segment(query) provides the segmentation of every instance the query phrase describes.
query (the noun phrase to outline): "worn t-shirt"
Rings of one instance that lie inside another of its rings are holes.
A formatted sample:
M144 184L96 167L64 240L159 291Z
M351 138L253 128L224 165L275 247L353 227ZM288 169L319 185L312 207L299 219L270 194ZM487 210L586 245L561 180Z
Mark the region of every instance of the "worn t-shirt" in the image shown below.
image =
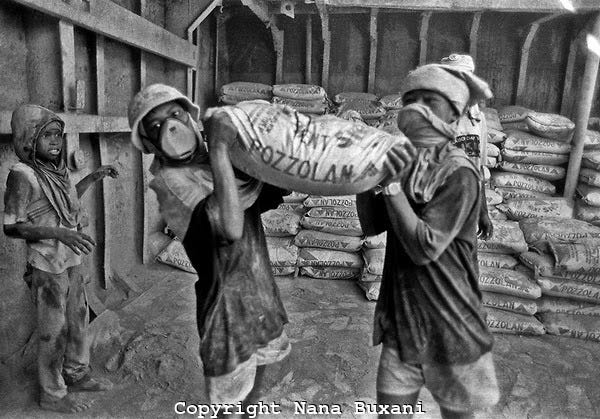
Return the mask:
M466 168L460 168L451 175L443 185L439 187L430 201L421 205L412 205L420 220L417 227L416 242L410 242L402 237L398 237L389 226L386 253L380 296L376 306L374 326L374 345L384 342L397 346L401 361L424 364L463 364L473 362L492 348L493 339L487 327L481 304L481 296L478 286L478 273L476 247L476 234L479 206L479 189L478 180L473 172Z
M478 106L474 105L468 110L466 114L455 122L454 126L457 132L455 137L451 142L458 147L464 150L467 155L478 167L485 165L487 156L487 126L484 114L480 110Z
M198 273L198 280L195 286L197 301L197 316L201 346L200 351L204 366L204 373L208 376L219 376L233 371L238 364L247 360L259 348L281 335L287 316L272 274L264 233L260 216L262 212L275 208L281 201L282 191L265 184L255 204L244 211L244 224L242 238L232 242L227 241L217 226L217 209L212 195L200 202L195 209L183 243L192 264Z
M25 163L19 162L12 167L7 178L7 186L4 199L4 226L19 223L28 223L35 226L46 227L55 227L68 228L61 225L58 215L41 189L34 170ZM40 270L51 273L63 273L67 268L81 264L81 256L76 254L68 247L57 239L46 239L37 241L27 241L27 263ZM73 189L71 196L78 196ZM75 188L71 183L71 188Z

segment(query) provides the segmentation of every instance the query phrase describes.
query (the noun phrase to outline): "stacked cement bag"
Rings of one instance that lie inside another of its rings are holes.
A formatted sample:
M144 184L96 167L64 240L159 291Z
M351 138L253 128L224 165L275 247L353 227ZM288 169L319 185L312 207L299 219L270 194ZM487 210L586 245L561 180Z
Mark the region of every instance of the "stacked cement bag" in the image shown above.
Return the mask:
M328 112L329 108L329 102L325 91L321 86L306 84L282 84L273 86L273 94L272 103L287 105L298 111L307 114L322 115Z
M600 229L583 221L546 218L547 219L527 219L520 222L525 238L536 251L520 254L521 261L532 269L543 295L538 304L538 315L549 334L578 338L587 340L600 341Z
M376 236L369 236L365 237L362 250L362 254L365 264L359 279L357 283L361 289L365 292L366 298L371 301L376 301L379 296L379 292L382 279L386 245L387 241L387 231Z
M314 278L323 279L350 279L357 278L360 274L363 262L360 252L363 234L357 214L355 196L310 196L304 200L305 212L300 221L302 228L295 237L294 244L299 247L298 263L300 274Z
M493 220L494 230L492 237L487 240L478 240L479 286L482 293L482 300L487 316L488 326L493 333L507 333L527 335L538 335L544 333L544 326L533 316L537 311L536 301L541 295L541 288L534 282L533 273L520 264L518 258L520 254L527 251L528 247L523 234L517 222L511 221Z
M576 206L575 217L579 219L595 225L600 225L600 132L596 131L588 130L584 142L584 153L582 158L581 167L577 189L578 200Z
M221 87L219 98L219 103L227 105L234 105L240 102L250 100L265 100L270 101L272 97L272 86L259 83L238 81L226 84Z
M365 123L371 126L378 126L382 117L386 114L386 109L378 102L378 98L374 94L358 92L343 92L338 94L334 97L334 101L337 106L337 115L341 115L349 111L353 111L357 112Z

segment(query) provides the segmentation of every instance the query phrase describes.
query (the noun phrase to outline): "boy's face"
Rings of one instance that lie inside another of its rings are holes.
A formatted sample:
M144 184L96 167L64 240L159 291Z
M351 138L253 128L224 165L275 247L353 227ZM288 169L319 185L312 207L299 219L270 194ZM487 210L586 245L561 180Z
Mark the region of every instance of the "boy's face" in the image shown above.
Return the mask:
M456 120L459 117L453 107L445 97L436 92L428 90L414 90L405 94L402 100L405 106L413 103L417 103L429 107L433 113L445 122L450 123Z
M151 142L157 145L159 144L159 140L162 123L168 118L173 118L178 120L189 126L189 113L177 102L173 101L157 106L152 110L143 118L142 122L146 135Z
M63 146L63 132L59 123L55 122L50 122L40 133L37 140L36 149L36 158L43 161L47 161L56 162L60 157Z

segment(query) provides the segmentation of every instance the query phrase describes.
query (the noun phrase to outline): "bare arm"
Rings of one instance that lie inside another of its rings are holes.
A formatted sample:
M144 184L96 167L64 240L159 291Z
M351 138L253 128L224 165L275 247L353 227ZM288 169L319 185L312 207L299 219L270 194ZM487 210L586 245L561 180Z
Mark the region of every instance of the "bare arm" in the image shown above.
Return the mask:
M5 234L9 237L23 239L29 241L37 241L47 239L57 239L66 245L78 255L82 253L89 254L93 249L96 244L94 240L89 236L83 233L59 227L49 227L37 226L26 223L17 223L15 224L5 224L3 228Z
M79 181L76 185L76 190L79 198L81 198L89 188L92 184L102 179L107 176L114 178L118 177L118 171L111 165L100 166L97 170L89 174Z

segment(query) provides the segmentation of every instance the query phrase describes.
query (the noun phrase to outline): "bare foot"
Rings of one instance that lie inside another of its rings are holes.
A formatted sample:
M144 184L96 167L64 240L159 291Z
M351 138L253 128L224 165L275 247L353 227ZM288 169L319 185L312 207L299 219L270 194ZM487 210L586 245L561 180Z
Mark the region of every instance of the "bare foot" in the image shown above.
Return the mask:
M45 410L47 410L64 413L74 413L81 412L87 409L91 406L91 402L87 401L83 401L77 400L68 395L56 401L40 401L40 407Z
M106 391L112 389L112 382L108 380L100 378L95 378L87 374L84 378L68 386L68 392L93 391Z

